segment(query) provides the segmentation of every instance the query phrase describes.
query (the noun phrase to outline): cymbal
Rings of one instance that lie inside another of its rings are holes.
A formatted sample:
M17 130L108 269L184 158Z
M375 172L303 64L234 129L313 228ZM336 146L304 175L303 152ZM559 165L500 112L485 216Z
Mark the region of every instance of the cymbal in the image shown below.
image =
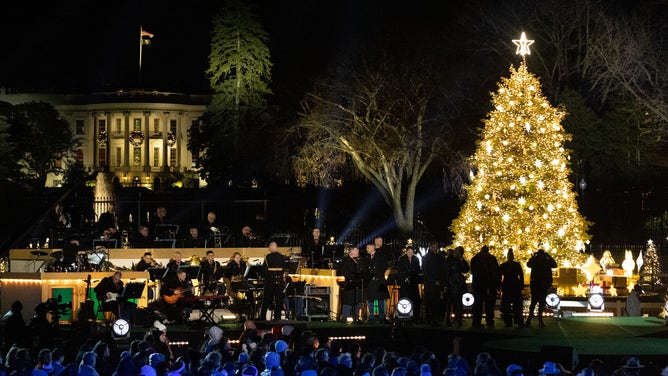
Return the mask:
M48 255L48 252L37 250L33 250L35 251L31 251L30 253L35 256L44 256Z

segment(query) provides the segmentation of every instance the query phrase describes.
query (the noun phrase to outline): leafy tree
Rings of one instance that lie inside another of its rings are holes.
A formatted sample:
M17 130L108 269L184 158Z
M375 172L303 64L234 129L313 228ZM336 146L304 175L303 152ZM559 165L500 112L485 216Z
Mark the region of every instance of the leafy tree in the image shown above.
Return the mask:
M10 140L10 134L9 132L10 126L5 115L0 114L0 181L5 181L10 178L10 173L16 164L13 159L14 145Z
M299 184L316 184L327 188L343 184L346 180L365 179L376 187L392 210L397 228L404 234L410 234L414 227L416 189L430 167L439 162L454 165L460 160L448 145L453 133L447 115L448 102L439 83L443 82L435 69L428 64L403 57L401 64L389 56L379 56L375 61L370 59L351 68L343 66L329 78L322 81L305 99L303 115L296 129L304 138L293 160L295 176Z
M47 178L47 174L52 173L60 174L64 173L66 167L73 164L74 158L73 152L80 143L80 139L74 136L68 124L49 103L32 101L14 106L8 119L10 126L10 139L16 146L13 160L17 162L13 174L16 180L23 182L35 188L44 187Z
M266 99L272 92L270 88L272 63L268 46L268 36L249 2L238 0L228 0L213 20L211 47L209 58L209 67L206 72L214 92L212 100L203 118L202 125L192 130L188 146L193 153L201 153L199 163L202 168L202 176L209 181L221 180L235 174L229 170L239 169L238 163L253 145L266 122L265 113Z

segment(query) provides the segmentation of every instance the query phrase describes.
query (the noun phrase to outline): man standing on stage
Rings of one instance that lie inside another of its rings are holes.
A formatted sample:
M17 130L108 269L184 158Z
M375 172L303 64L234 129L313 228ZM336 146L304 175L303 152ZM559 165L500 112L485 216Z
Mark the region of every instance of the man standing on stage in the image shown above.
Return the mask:
M520 327L525 325L522 317L523 309L523 305L522 290L524 286L524 273L522 267L519 262L514 261L514 253L512 248L509 248L506 256L508 260L500 265L501 286L502 294L500 311L506 327L512 327L513 322Z
M525 325L529 326L534 315L534 309L538 304L538 316L539 326L545 326L543 319L543 312L547 293L552 284L552 269L557 267L555 260L541 248L527 261L527 267L531 268L530 281L531 302L529 309L529 315Z
M440 301L440 296L444 285L445 277L445 270L444 259L438 253L438 243L434 241L429 244L428 254L424 256L422 265L424 280L424 300L427 323L433 326L440 326L439 322L442 314L442 307Z
M268 308L273 310L273 320L280 320L283 302L283 290L285 286L285 275L287 271L285 267L285 256L278 252L277 243L273 241L268 244L269 252L266 256L263 264L264 286L264 290L260 318L265 320Z
M386 300L390 298L385 277L385 272L387 269L387 260L384 254L376 249L375 244L367 244L366 248L369 258L368 272L370 280L368 284L367 304L368 306L369 320L375 319L374 310L374 302L377 302L378 314L377 319L382 323L387 322L386 317Z
M473 277L472 283L474 299L472 323L472 327L481 327L483 309L485 313L485 321L488 327L494 327L494 310L496 302L496 294L499 287L499 265L496 257L491 254L487 245L484 245L478 253L471 259L470 268Z
M318 260L322 258L324 253L325 240L321 233L320 229L316 227L312 230L310 238L306 242L306 250L307 254L302 256L308 257L308 262L307 266L314 268L318 268Z
M134 317L134 312L136 308L136 304L132 302L129 302L121 297L124 285L121 272L115 272L112 276L108 276L103 278L94 289L98 300L104 311L109 311L114 312L117 317L125 319L130 323Z

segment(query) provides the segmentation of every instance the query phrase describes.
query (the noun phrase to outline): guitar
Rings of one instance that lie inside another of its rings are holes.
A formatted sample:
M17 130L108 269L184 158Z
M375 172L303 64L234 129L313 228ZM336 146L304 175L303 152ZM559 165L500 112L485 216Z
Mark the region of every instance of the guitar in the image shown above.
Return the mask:
M105 300L105 304L107 302L114 301L118 300L118 299L120 295L121 294L117 293L108 292Z
M85 297L85 301L81 302L79 310L78 317L77 317L79 322L87 322L90 320L94 320L95 318L94 302L89 298L89 293L91 282L91 276L89 273L86 282L87 284Z
M183 294L184 294L192 290L192 287L185 288L179 287L173 290L173 295L163 295L162 297L165 302L169 304L173 304L177 303L179 299L183 298Z

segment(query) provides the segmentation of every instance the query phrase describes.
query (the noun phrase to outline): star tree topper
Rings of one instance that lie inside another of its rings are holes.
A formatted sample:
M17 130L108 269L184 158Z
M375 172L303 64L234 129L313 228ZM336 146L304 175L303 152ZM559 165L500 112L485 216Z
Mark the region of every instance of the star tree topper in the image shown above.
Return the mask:
M529 46L533 44L535 40L527 40L525 32L522 32L519 40L512 40L512 41L517 47L516 54L522 55L523 57L527 55L530 55L530 51Z

